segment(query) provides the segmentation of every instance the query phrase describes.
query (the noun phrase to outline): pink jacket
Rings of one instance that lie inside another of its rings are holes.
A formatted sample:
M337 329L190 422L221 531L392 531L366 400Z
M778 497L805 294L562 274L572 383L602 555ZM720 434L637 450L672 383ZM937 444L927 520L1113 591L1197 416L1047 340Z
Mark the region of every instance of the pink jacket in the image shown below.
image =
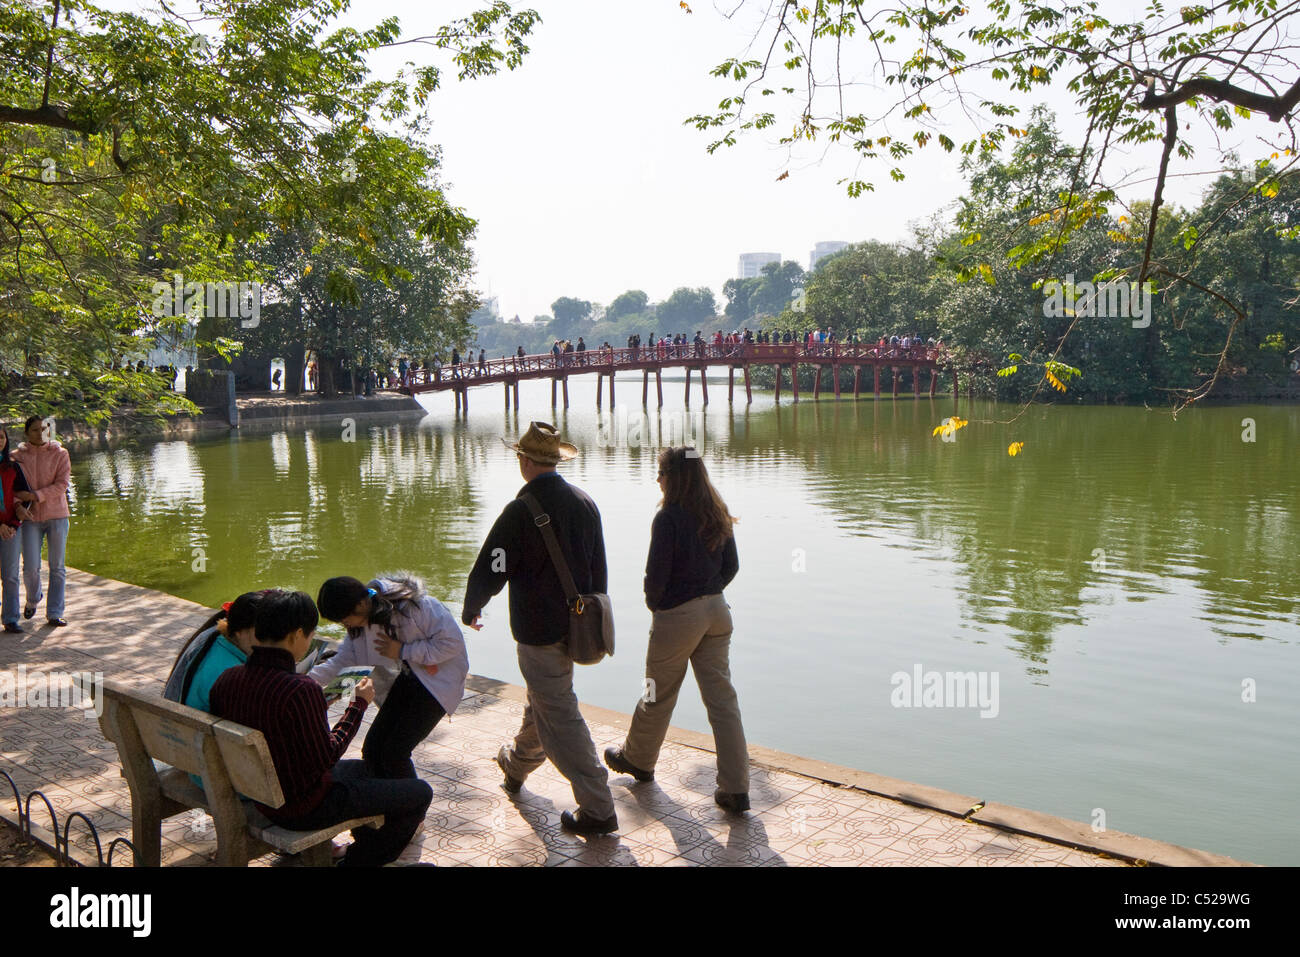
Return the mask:
M17 446L12 453L12 458L20 463L30 488L38 498L33 507L33 520L38 522L70 517L67 494L70 480L70 454L56 441L50 441L39 447L34 447L25 442Z

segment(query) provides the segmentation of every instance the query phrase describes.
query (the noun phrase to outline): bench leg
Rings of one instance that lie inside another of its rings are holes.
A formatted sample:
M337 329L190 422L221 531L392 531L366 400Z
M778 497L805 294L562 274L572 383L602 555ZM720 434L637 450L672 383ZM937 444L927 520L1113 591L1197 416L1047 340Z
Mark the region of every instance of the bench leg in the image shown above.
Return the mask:
M141 791L132 795L132 840L143 867L161 867L161 800L158 792Z
M303 866L314 867L332 867L332 841L326 841L315 845L301 852L297 855Z

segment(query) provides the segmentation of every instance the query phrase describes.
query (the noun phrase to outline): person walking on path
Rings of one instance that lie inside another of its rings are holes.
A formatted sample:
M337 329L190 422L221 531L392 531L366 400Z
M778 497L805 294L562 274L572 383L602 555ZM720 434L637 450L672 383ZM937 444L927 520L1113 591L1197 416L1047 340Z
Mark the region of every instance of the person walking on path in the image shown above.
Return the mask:
M547 513L579 594L606 591L607 569L600 514L592 500L558 474L555 466L578 455L575 446L562 441L554 425L534 421L519 442L507 445L516 452L525 487L504 509L486 538L468 580L462 615L463 623L478 630L482 607L509 582L510 623L528 696L522 724L512 745L502 747L496 759L505 776L504 789L517 794L527 776L549 758L571 784L580 811L562 813L562 828L578 834L611 833L618 825L607 772L598 759L590 732L581 714L573 685L573 661L568 652L569 604L544 540L523 497L530 493Z
M58 441L45 439L46 424L41 416L30 416L25 423L26 441L14 449L13 458L22 466L30 491L15 493L16 497L31 508L32 519L23 523L22 538L23 569L26 597L23 617L32 619L43 596L41 584L41 561L42 545L48 542L49 593L46 611L48 625L59 627L68 624L63 617L65 607L66 573L64 562L70 514L67 494L70 481L70 456Z
M2 574L3 608L3 630L7 633L22 633L19 622L19 575L22 541L21 525L30 512L16 494L30 491L22 468L12 456L7 431L0 427L0 570Z
M729 654L733 620L722 592L738 572L738 556L732 527L735 520L711 482L699 453L689 447L677 447L660 452L658 481L663 494L662 506L653 521L644 588L653 619L646 660L646 690L636 707L623 747L606 749L605 760L610 768L645 782L651 779L689 662L692 666L714 735L718 766L716 804L737 814L749 809L748 752L736 693L730 677Z

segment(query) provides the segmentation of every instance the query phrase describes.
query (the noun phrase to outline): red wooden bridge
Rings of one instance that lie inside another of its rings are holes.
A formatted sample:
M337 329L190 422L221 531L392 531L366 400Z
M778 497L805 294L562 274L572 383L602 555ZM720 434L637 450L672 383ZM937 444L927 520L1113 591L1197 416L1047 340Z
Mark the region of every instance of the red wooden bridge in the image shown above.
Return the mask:
M708 403L707 369L728 368L728 402L734 401L735 370L742 370L747 403L752 401L750 368L754 365L775 366L775 398L779 402L784 368L788 367L794 402L799 400L798 366L813 365L816 369L813 398L821 397L823 373L828 368L835 398L841 397L841 369L853 368L853 397L858 398L862 391L862 369L871 369L873 396L880 398L880 368L892 368L892 395L897 396L903 371L909 369L913 396L921 395L921 373L929 372L928 395L935 396L939 369L952 371L954 397L959 384L948 353L943 347L920 346L908 347L837 343L816 344L672 344L564 353L505 357L445 367L437 374L427 369L408 373L401 390L412 395L429 392L454 391L457 408L467 408L469 388L504 383L506 407L513 406L519 408L518 383L524 379L550 378L554 406L558 386L563 391L563 407L569 407L567 379L570 375L598 374L596 395L597 409L601 406L603 381L607 376L610 407L614 405L616 372L643 372L642 404L647 405L650 376L653 372L659 407L663 405L662 370L681 367L686 371L685 396L689 404L692 371L699 370L703 402Z

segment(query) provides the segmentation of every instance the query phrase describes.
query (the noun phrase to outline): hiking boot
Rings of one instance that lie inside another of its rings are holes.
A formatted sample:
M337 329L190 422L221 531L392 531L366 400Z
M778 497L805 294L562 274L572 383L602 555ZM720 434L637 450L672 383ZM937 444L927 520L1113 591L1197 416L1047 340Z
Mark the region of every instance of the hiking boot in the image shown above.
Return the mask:
M523 785L523 780L513 777L509 772L507 768L507 746L503 745L494 759L503 772L504 778L502 785L503 789L508 793L513 795L518 794Z
M609 747L604 752L604 759L607 766L612 770L630 775L639 782L648 782L653 780L654 772L643 770L633 765L624 758L622 748Z
M727 812L739 814L750 810L750 802L747 793L728 793L719 789L715 793L715 802Z
M567 810L561 814L561 825L564 830L572 833L584 835L601 835L611 833L618 828L617 816L613 815L605 819L598 819L587 816L581 809L576 816Z

